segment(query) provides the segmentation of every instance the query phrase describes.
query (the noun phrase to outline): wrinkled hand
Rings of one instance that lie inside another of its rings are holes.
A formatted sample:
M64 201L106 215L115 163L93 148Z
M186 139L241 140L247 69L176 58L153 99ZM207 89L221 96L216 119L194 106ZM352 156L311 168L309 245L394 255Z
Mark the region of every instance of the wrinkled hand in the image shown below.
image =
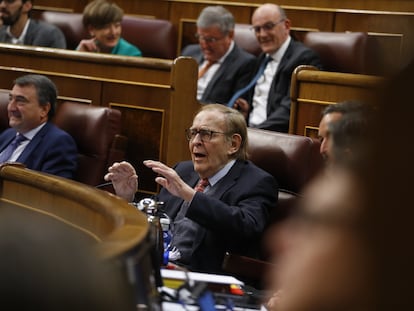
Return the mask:
M80 51L93 52L99 52L99 48L96 43L95 38L91 38L93 39L87 39L81 40L79 44L76 49L76 50Z
M129 202L133 201L135 194L138 188L138 177L134 168L130 163L124 161L119 163L115 162L112 166L108 168L108 173L103 177L107 181L111 181L117 195L123 198Z
M245 99L241 98L238 98L235 102L233 106L233 108L240 111L245 118L246 119L247 119L249 112L249 108L250 108L248 103Z
M175 170L158 161L147 160L142 163L148 167L152 169L153 171L161 176L156 177L155 181L163 187L167 189L172 195L177 196L188 202L191 201L195 193L195 190L185 183L178 175Z

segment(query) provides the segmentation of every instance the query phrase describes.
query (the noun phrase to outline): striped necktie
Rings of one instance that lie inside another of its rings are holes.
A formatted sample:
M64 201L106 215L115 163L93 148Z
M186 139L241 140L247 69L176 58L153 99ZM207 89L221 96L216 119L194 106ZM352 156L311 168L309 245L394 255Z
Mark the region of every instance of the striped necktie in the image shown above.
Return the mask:
M198 78L201 78L208 70L208 69L215 63L211 61L207 61L207 62L204 66L200 68L198 75Z
M204 192L205 188L209 185L209 182L207 178L202 178L204 179L200 179L197 185L196 185L194 189L198 192Z
M16 149L23 141L27 139L24 135L18 134L17 134L15 138L12 141L0 154L0 163L6 162L11 157L13 153Z

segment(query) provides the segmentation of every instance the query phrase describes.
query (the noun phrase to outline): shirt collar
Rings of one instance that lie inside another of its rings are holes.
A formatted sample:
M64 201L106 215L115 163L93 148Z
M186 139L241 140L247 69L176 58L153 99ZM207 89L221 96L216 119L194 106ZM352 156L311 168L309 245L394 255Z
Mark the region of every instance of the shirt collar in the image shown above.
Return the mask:
M14 44L24 44L24 41L28 28L30 21L30 17L26 22L26 23L21 34L18 38L14 37L10 31L10 27L12 26L8 26L6 30L8 35L11 39L11 42Z
M280 47L277 51L270 55L274 61L275 60L278 64L280 62L288 47L291 41L291 37L289 35L288 37L285 41Z
M29 140L32 140L35 135L46 125L46 122L43 123L35 128L25 133L21 133Z
M214 175L212 177L208 178L210 186L212 187L221 179L227 174L234 164L236 160L232 159L234 160L229 161L225 166Z

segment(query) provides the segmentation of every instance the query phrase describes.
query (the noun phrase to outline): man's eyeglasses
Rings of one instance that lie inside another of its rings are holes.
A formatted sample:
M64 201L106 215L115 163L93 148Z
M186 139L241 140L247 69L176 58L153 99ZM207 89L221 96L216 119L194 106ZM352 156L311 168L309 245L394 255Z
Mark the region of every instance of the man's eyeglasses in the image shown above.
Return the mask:
M281 20L275 23L273 22L268 22L262 25L254 26L250 27L252 28L250 29L256 33L260 33L261 29L262 29L266 32L270 31L271 30L277 25L285 21L285 19L281 19Z
M227 133L209 130L207 129L192 129L190 128L185 130L187 140L190 141L194 139L197 134L201 135L200 136L200 138L203 142L207 142L210 141L213 135L216 134L221 134L226 135Z
M195 34L195 36L197 40L206 42L207 44L214 43L215 43L220 40L224 38L224 36L222 37L216 38L218 37L210 37L197 34Z

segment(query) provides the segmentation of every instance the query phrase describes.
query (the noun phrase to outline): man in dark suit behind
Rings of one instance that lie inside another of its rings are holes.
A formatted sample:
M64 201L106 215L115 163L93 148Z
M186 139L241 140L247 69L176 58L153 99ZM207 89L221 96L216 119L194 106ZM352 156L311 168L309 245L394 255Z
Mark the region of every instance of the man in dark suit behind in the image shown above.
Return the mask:
M203 103L214 103L227 104L234 92L243 86L248 82L250 72L253 68L256 57L248 53L237 46L233 40L235 23L233 15L227 10L221 6L210 6L203 9L198 18L197 23L197 31L196 36L199 40L199 44L189 45L183 49L182 55L193 57L199 64L199 72L203 72L205 67L209 69L198 79L197 99Z
M26 75L16 79L9 96L8 113L10 128L1 133L0 138L0 163L7 161L23 163L27 168L52 174L67 178L73 178L77 165L77 147L75 142L69 134L58 128L50 122L55 112L55 104L57 96L57 92L56 87L52 81L43 75ZM18 136L23 137L23 140L17 144L17 148L7 155L9 147Z
M156 181L163 187L159 195L159 200L165 202L165 209L172 221L173 245L178 249L179 257L176 262L187 267L191 270L214 273L222 273L222 263L226 252L254 257L258 257L261 236L269 220L269 210L276 207L278 188L277 183L273 177L247 160L247 128L243 115L237 111L220 104L203 105L194 118L192 126L186 131L192 161L179 162L173 169L157 161L144 161L144 164L158 174ZM128 200L132 199L137 188L137 176L133 167L127 162L113 164L105 178L112 181L117 194ZM202 192L194 188L199 180L207 179L208 183Z
M66 49L66 40L61 30L55 26L47 23L30 18L30 13L33 6L33 0L5 0L0 2L0 18L4 26L0 26L0 42L38 46Z
M300 65L313 65L321 69L320 59L316 53L299 42L293 40L290 35L290 21L287 17L283 9L277 5L268 3L264 4L257 8L252 17L252 27L263 52L258 58L257 64L252 76L257 72L260 65L266 57L270 56L271 60L267 65L263 74L257 82L249 91L244 98L240 98L235 102L234 107L241 110L246 117L248 122L248 126L264 129L283 132L287 132L289 127L290 109L290 92L291 76L295 68Z

